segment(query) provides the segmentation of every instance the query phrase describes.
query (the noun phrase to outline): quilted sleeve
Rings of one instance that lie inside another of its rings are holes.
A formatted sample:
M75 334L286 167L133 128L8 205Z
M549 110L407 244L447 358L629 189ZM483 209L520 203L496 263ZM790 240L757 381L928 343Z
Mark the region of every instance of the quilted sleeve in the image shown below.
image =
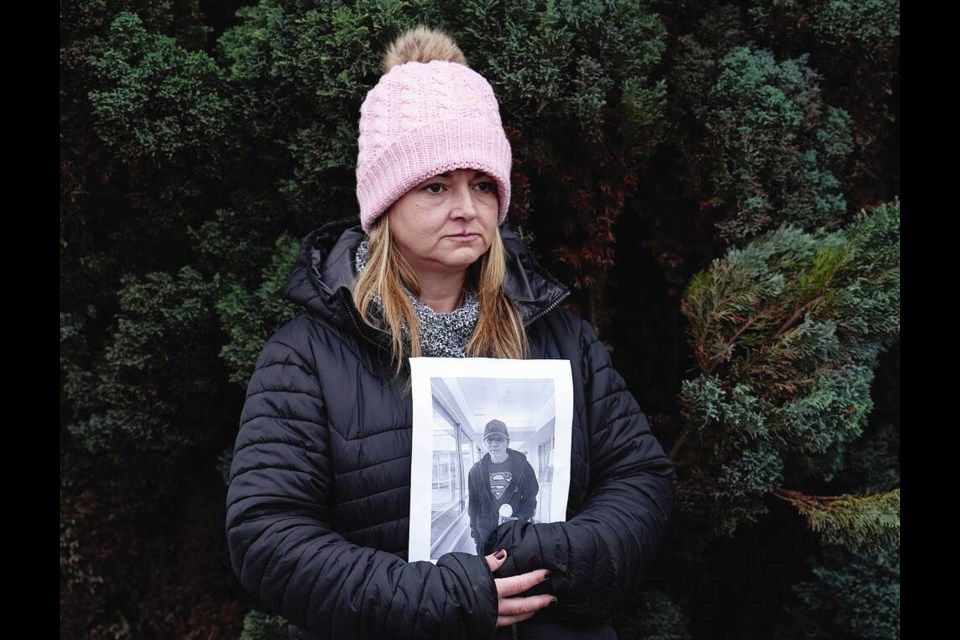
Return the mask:
M296 624L324 638L492 638L497 612L496 588L485 559L467 554L447 554L435 565L428 562L406 562L394 554L349 543L330 526L332 481L323 393L319 377L288 333L286 341L282 330L263 350L249 385L234 456L227 499L226 532L232 565L244 588L270 608Z
M508 523L499 529L497 547L508 549L508 560L499 575L513 575L540 568L551 570L550 591L559 598L554 611L562 615L599 619L610 618L639 582L653 561L667 530L675 484L674 467L651 432L646 419L619 374L613 369L608 352L587 323L580 321L580 346L582 357L580 376L575 375L575 383L583 386L583 406L574 408L581 413L589 450L589 485L586 499L576 514L563 523L532 524Z

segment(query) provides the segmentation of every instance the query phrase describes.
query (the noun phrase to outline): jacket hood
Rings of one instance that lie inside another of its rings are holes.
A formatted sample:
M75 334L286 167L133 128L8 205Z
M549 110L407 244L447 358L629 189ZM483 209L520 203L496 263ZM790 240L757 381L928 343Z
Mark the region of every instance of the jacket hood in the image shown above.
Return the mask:
M354 260L356 248L365 236L359 227L352 228L344 221L336 221L324 225L310 233L302 241L297 261L283 290L286 297L309 310L323 313L328 309L330 298L337 295L337 291L342 288L349 290L354 278Z
M349 222L340 221L329 223L310 233L303 239L297 263L284 289L285 296L312 312L355 326L362 331L359 314L353 305L351 290L355 277L355 258L357 248L366 235L359 226L346 227L356 222L352 217ZM523 322L527 325L557 306L570 294L568 289L537 264L521 240L508 228L501 226L500 231L507 253L506 292L517 305Z

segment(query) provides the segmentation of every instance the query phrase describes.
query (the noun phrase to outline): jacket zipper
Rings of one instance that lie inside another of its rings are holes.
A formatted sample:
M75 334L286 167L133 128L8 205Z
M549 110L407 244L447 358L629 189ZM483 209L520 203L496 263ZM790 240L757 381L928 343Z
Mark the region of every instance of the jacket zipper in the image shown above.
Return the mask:
M570 294L570 290L567 290L548 306L535 315L531 317L528 321L524 323L524 327L529 327L536 321L548 314L561 304ZM519 629L517 624L512 624L511 627L512 640L519 640Z
M558 306L570 295L570 291L566 291L547 307L524 323L525 328L529 326L534 322L550 312ZM353 308L352 304L347 304L347 310L355 327L360 335L367 341L379 349L381 346L364 332L359 323ZM511 630L512 640L519 640L519 630L517 624L511 624Z
M553 302L547 307L532 317L524 323L524 327L529 327L534 322L549 313L562 303L570 294L569 290L564 292Z
M365 340L377 348L378 350L382 348L380 344L367 335L361 326L355 313L352 301L345 300L346 308L357 331Z

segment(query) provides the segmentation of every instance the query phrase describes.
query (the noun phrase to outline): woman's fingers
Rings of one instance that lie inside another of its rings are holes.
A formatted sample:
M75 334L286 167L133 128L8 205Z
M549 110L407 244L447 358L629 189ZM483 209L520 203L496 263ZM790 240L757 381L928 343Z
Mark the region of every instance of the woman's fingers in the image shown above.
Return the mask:
M556 598L551 595L539 595L535 596L511 598L506 598L500 601L499 611L499 615L504 616L516 616L531 615L536 612L547 607L556 602Z
M522 622L532 617L535 613L528 613L528 614L513 616L498 616L496 624L497 627L505 627Z
M525 592L534 586L543 582L549 577L549 570L540 569L534 571L506 578L499 578L495 580L499 597L505 598Z
M497 626L508 626L529 619L538 611L547 607L556 602L556 597L549 595L539 595L535 596L507 598L500 599L498 613Z
M506 551L501 549L494 553L486 556L485 557L491 572L495 572L502 567L506 560Z
M547 607L557 601L553 595L541 595L522 597L513 597L525 592L546 580L551 573L547 570L541 569L515 576L495 579L499 599L497 625L499 627L509 626L527 620L540 610ZM495 572L502 567L506 560L506 553L503 549L485 557L491 571Z

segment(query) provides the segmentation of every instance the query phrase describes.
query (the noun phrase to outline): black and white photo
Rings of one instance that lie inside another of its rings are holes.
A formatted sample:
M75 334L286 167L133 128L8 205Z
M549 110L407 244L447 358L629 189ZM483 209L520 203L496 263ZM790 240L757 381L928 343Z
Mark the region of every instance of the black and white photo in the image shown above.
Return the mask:
M564 519L569 481L570 431L572 420L572 386L569 362L473 358L468 359L412 358L413 452L411 476L410 560L435 560L445 553L456 551L482 555L491 554L497 527L511 520L526 522L556 522Z

